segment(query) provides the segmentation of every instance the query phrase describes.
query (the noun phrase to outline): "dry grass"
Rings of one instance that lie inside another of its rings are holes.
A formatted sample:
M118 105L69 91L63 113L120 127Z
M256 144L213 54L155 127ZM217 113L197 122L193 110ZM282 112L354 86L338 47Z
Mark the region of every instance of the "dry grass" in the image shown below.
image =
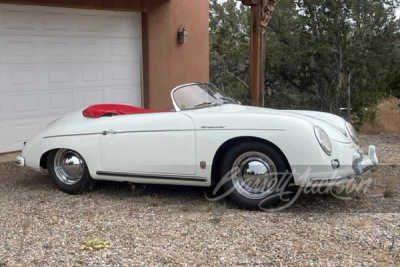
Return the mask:
M380 102L377 107L377 112L375 120L372 124L370 123L365 124L361 127L361 131L366 134L379 134L383 133L390 134L400 134L400 108L399 106L400 100L394 97L390 97L392 98L385 99Z

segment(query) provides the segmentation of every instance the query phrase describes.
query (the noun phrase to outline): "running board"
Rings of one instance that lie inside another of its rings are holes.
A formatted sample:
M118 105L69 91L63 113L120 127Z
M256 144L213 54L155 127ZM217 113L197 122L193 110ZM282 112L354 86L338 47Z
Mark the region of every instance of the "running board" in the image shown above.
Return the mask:
M97 175L108 176L124 177L133 178L143 178L152 179L173 180L187 181L202 182L206 182L208 178L202 177L186 176L174 175L170 175L150 174L130 173L126 172L121 172L101 171L97 171L96 173Z

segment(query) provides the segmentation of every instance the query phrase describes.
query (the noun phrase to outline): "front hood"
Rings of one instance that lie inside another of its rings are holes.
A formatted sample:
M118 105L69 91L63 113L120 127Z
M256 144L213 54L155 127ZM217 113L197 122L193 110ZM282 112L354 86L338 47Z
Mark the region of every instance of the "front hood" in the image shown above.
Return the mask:
M352 142L351 137L350 137L346 127L346 121L339 116L330 113L314 111L294 110L287 110L286 112L292 113L307 118L312 121L316 125L321 126L328 134L332 139L339 142L348 143ZM341 133L337 135L339 131Z
M342 118L336 115L329 113L315 111L293 110L281 110L258 107L239 105L229 104L227 105L222 105L222 106L200 109L197 111L206 113L210 112L223 113L249 114L260 114L289 117L297 119L305 120L309 122L314 125L319 126L324 129L332 140L343 143L351 143L352 141L346 129L346 121Z

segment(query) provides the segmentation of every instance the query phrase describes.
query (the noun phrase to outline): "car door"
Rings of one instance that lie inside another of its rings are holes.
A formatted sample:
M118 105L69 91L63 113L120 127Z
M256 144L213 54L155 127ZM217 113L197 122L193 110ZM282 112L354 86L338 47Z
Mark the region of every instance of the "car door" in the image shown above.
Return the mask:
M100 143L100 160L102 171L109 171L118 173L122 172L134 175L147 174L164 174L169 175L173 174L190 175L195 175L195 141L194 128L191 118L179 112L165 112L161 113L149 113L143 114L123 115L111 117L103 124L103 132Z

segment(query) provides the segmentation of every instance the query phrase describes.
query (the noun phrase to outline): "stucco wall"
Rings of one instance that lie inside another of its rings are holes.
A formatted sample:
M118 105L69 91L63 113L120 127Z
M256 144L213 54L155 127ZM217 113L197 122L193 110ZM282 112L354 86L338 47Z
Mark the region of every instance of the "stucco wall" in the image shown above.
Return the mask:
M177 85L184 83L198 81L209 81L209 48L208 35L209 0L173 0L167 1L163 0L153 5L146 6L147 11L143 15L143 31L144 95L144 103L146 108L163 109L173 108L170 101L170 90ZM178 44L177 37L177 33L181 25L184 25L188 35L188 42L184 44Z

